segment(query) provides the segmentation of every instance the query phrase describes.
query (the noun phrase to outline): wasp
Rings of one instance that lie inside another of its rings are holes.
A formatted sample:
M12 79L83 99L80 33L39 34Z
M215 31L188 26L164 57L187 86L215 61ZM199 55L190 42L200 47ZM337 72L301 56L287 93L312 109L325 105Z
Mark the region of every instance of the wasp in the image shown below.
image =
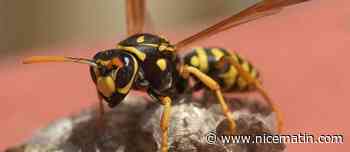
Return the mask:
M129 37L119 42L115 48L103 50L94 55L92 59L57 56L35 56L27 58L22 62L26 64L46 62L72 62L90 65L90 75L96 87L100 108L101 114L103 114L103 101L106 101L111 108L116 107L128 94L132 90L140 90L146 92L164 106L164 110L162 114L160 126L162 131L162 136L161 151L164 152L168 151L168 130L171 107L173 101L191 87L189 82L191 78L199 84L213 93L221 106L223 113L229 122L229 129L233 135L236 131L236 124L223 96L223 92L251 91L256 90L262 95L277 115L278 129L280 132L283 127L281 114L264 89L259 80L259 73L253 65L238 54L221 48L196 48L185 54L183 58L178 55L180 51L190 44L218 33L237 26L262 17L278 13L286 6L303 2L309 0L264 0L203 30L174 44L169 42L166 38L158 35L143 32L145 4L143 0L126 0L127 20L127 29Z

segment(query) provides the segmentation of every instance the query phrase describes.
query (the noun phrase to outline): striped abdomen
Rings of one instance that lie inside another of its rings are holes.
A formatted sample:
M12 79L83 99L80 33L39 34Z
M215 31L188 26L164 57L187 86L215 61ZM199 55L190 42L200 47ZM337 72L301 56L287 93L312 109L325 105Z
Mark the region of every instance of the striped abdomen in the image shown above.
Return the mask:
M253 77L258 79L259 75L258 71L246 60L241 57L241 56L234 52L230 52L224 49L220 48L194 48L190 53L186 54L184 60L185 64L195 67L205 73L218 82L224 91L248 91L251 87L247 85L246 81L240 76L238 72L234 66L228 63L224 62L224 65L220 68L217 66L221 58L225 56L230 56L234 58L242 67L246 71Z

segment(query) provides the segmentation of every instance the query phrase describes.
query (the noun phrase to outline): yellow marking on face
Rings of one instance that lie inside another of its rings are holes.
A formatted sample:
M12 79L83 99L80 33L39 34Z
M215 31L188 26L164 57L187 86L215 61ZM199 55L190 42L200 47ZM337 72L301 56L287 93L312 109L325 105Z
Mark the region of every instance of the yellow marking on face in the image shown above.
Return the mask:
M106 69L112 69L112 65L111 62L113 61L109 60L103 60L99 59L95 62L102 65L106 67L108 68Z
M221 57L225 56L224 55L223 51L217 48L213 48L212 50L211 48L211 52L214 56L217 61L221 59Z
M144 36L139 36L141 37L138 37L136 41L138 42L136 43L143 43L144 41Z
M221 78L223 78L225 85L226 88L229 88L236 83L235 81L238 74L238 72L236 68L233 67L235 66L230 66L229 70L226 72L220 75Z
M192 66L198 67L200 63L199 64L199 60L197 56L192 56L190 62Z
M195 48L195 50L198 56L199 62L200 63L199 66L200 70L204 72L207 72L208 70L208 57L204 49L205 48Z
M97 87L100 92L106 97L111 97L114 92L115 92L115 87L116 89L115 83L112 77L110 76L108 76L102 77L101 76L97 78Z
M117 48L125 50L128 52L135 54L140 60L144 61L146 57L146 54L134 47L126 46L124 46L118 45Z
M156 47L156 48L160 46L156 44L147 43L145 44L140 44L146 46Z
M166 69L167 65L166 60L162 58L160 60L159 58L156 62L157 66L163 71Z
M124 94L128 93L128 92L132 86L133 83L136 75L137 74L138 66L139 66L137 60L132 56L131 56L134 63L134 69L132 77L128 83L127 85L122 88L117 88L117 91L122 94Z
M96 63L103 64L101 65L107 66L110 62L110 60L106 60L105 62L105 60L97 59Z

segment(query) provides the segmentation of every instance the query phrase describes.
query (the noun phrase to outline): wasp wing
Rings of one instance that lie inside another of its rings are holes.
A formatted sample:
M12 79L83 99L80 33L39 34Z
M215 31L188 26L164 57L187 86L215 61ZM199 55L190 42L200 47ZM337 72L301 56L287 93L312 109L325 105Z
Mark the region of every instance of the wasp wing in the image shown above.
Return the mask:
M182 40L175 44L176 47L178 51L187 46L195 42L211 36L220 32L224 31L228 29L260 18L278 13L284 7L291 5L297 4L303 2L308 1L310 0L262 0L262 1L255 4L243 10L237 14L231 16L221 21L216 24L205 29L200 32L186 38Z
M129 36L138 33L142 33L143 31L145 19L145 1L143 0L125 0L126 6L126 19L127 29L127 33Z

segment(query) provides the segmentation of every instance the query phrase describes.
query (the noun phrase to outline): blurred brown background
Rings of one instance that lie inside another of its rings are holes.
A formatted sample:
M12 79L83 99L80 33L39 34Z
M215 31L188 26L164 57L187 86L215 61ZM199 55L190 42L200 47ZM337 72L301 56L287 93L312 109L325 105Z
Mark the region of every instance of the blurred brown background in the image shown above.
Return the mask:
M77 43L82 43L86 45L92 44L106 40L116 39L125 33L125 19L124 0L105 0L101 1L95 0L32 0L28 1L18 0L0 0L0 50L2 56L11 54L19 50L23 50L35 48L44 48L50 46L57 46L68 43L72 44ZM222 0L218 1L208 0L147 0L148 13L152 15L151 19L154 23L152 24L158 32L166 30L185 31L191 28L200 28L204 27L203 22L209 22L214 20L218 17L229 14L245 7L257 1L258 0Z

